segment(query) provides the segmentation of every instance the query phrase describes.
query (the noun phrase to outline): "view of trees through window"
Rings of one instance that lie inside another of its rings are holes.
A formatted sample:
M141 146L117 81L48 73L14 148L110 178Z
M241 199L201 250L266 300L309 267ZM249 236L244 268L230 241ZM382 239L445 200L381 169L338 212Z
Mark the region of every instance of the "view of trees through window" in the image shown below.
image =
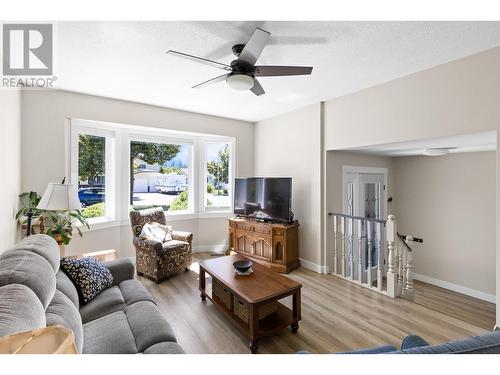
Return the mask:
M81 134L79 136L79 146L78 173L79 177L78 188L78 194L83 210L83 216L87 218L106 216L105 205L105 157L106 139L104 137Z
M206 143L206 168L207 176L206 207L229 207L231 204L229 194L229 167L230 147L228 143Z
M162 207L166 211L178 211L187 210L189 206L188 198L189 184L189 151L190 145L173 144L131 141L130 146L130 158L129 162L130 168L130 204L135 209L142 209L152 207Z

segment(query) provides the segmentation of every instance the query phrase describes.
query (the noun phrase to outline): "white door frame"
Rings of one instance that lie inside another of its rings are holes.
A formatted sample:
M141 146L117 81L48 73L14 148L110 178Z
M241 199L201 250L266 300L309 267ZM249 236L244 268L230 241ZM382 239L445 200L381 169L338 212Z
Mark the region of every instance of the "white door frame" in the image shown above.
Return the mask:
M388 204L387 200L388 190L387 188L388 184L388 168L375 167L355 166L344 165L342 169L342 213L344 213L347 206L346 198L347 196L346 186L347 188L346 180L347 174L382 174L384 186L381 197L382 201L380 215L383 220L387 219L388 211ZM387 267L386 260L387 256L384 242L382 242L381 256L382 258L382 269L384 273ZM359 192L357 191L355 186L354 196L358 196ZM353 212L353 216L358 216L358 212ZM384 233L382 233L382 238L384 238Z
M345 199L347 193L345 190L346 187L344 182L346 173L361 173L380 174L384 174L384 184L385 188L382 195L383 199L381 217L385 220L388 213L387 197L388 175L388 168L374 167L356 166L352 166L344 165L342 168L342 214L347 203Z

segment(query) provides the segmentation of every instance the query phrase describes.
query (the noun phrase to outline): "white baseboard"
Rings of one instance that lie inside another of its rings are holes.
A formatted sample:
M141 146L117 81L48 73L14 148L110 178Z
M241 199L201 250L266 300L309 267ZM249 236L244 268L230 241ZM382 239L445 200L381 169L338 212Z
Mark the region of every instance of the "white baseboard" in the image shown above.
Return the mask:
M193 253L208 252L221 253L225 253L226 249L227 251L228 245L226 244L219 244L217 245L193 245L192 250Z
M447 289L466 295L492 303L496 303L496 296L491 294L469 288L459 285L455 284L445 281L433 278L422 274L414 273L413 275L414 279L430 284Z
M307 269L321 274L325 274L329 273L329 267L327 266L323 266L301 258L299 258L301 266Z

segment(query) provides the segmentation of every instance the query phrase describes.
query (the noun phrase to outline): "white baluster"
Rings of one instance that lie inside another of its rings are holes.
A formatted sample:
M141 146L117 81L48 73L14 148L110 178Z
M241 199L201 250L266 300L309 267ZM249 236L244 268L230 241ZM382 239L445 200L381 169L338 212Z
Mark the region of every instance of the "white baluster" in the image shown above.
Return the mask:
M336 215L335 214L333 218L334 236L334 251L333 266L334 274L338 274L338 240L337 236L338 226L338 220Z
M397 226L396 221L394 215L389 215L388 218L386 228L386 234L388 245L388 261L387 284L387 294L389 297L396 298L396 288L397 286L395 270L395 246L397 231Z
M406 265L408 251L406 247L402 244L401 245L401 276L400 291L401 289L400 295L402 296L406 296L406 275L407 263Z
M372 285L372 247L373 243L372 232L372 225L373 225L371 221L367 221L367 274L367 283L370 288Z
M346 230L345 223L345 218L341 217L340 221L341 229L341 274L344 278L346 274L346 265L345 246L345 228Z
M349 218L349 255L348 253L349 261L349 271L350 277L353 281L354 279L354 270L353 263L354 243L354 223L352 218Z
M377 258L378 262L377 273L377 287L379 291L382 291L382 272L381 245L382 229L382 225L380 222L377 226L377 245L376 243L377 249Z
M358 271L358 280L361 284L362 282L363 271L362 262L363 240L363 235L364 221L360 220L358 220L358 265L357 263Z
M398 237L397 248L397 269L398 281L398 285L401 290L404 285L403 282L403 247Z
M414 301L415 294L414 290L413 281L413 256L412 251L407 251L407 255L406 276L406 284L405 288L406 292L406 298L410 300Z

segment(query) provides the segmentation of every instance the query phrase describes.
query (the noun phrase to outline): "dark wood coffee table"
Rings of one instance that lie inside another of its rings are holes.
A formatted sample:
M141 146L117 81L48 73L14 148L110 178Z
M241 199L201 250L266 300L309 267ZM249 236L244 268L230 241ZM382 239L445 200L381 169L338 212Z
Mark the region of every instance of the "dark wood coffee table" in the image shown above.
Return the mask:
M258 347L258 340L290 325L293 334L299 329L298 322L301 318L301 289L302 285L290 279L259 264L253 263L253 274L246 276L235 275L233 263L238 260L247 259L240 255L230 255L202 261L200 265L199 282L200 295L203 302L207 298L225 314L235 325L239 329L250 338L249 349L256 354ZM224 302L214 293L211 285L206 285L205 272L212 276L212 281L217 280L228 292L228 299ZM248 321L243 321L235 312L233 305L242 299L248 308ZM275 304L275 311L259 320L259 310L271 303ZM292 296L292 310L277 301L288 296Z

